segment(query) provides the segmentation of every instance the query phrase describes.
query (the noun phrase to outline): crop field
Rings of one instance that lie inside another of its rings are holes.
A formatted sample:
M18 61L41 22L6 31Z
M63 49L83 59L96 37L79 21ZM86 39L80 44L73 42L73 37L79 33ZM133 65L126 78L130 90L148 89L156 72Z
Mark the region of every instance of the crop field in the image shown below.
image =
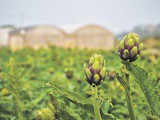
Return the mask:
M0 0L0 91L0 120L160 120L160 14L160 0L130 0L126 1L118 0L31 0Z
M126 99L126 90L122 80L120 81L121 77L118 75L123 67L126 63L122 63L119 58L117 49L113 49L108 51L98 50L89 50L85 49L79 50L75 48L71 49L72 48L65 49L52 46L47 49L34 50L30 48L24 48L15 52L12 51L8 48L0 48L0 120L55 120L53 119L62 120L96 120L100 119L95 111L95 107L96 101L99 101L100 113L103 120L129 120L130 116ZM157 55L145 50L144 50L139 58L133 64L138 66L135 73L131 68L135 66L126 67L131 74L130 79L130 89L131 93L134 112L137 120L158 120L160 108L159 100L160 94L159 90L160 70L160 59ZM86 82L83 64L89 62L89 58L96 53L102 55L105 61L104 67L106 68L107 74L102 84L98 85L98 97L93 95L94 94L91 88L94 87ZM154 93L146 92L146 88L154 89L152 83L154 82L145 82L147 77L142 76L147 73L141 70L142 68L151 74L157 86L155 86L156 90ZM142 82L139 83L135 80L134 75L137 79L140 77ZM91 101L93 96L98 98L94 101L93 99L93 105ZM153 95L153 99L149 98ZM154 100L156 104L152 104Z

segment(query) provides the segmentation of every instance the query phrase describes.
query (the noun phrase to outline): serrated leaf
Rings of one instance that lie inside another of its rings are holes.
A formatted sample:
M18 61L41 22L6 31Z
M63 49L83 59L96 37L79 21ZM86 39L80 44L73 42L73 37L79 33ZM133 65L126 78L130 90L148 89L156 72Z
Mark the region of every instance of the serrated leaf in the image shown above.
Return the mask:
M26 104L26 107L30 108L29 107L33 108L40 103L43 99L45 95L46 94L42 94L41 96L37 98Z
M94 114L94 108L90 99L87 99L80 95L74 92L69 91L66 89L62 87L60 87L56 85L50 84L46 84L51 87L52 87L64 97L66 98L76 105L84 109L88 112L90 112L93 116ZM116 117L110 114L104 114L102 110L101 109L101 113L103 120L109 119L110 120L116 120Z
M147 99L148 102L152 112L152 114L157 116L160 117L160 111L159 113L160 109L160 83L156 83L158 82L152 77L154 76L149 75L147 71L138 66L133 64L134 63L126 62L122 62L126 67L127 70L134 79L135 77L136 82L138 83Z
M100 109L100 112L103 120L120 120L118 119L114 116L115 115L105 113L101 110L103 109Z
M160 120L157 116L154 116L150 114L147 114L148 117L153 120Z
M92 104L83 104L73 100L70 98L66 98L76 105L84 109L92 114L94 114L94 109Z
M128 91L130 88L128 84L122 77L117 74L116 76L118 80L125 90L128 92Z
M50 97L52 105L56 111L58 111L59 105L58 101L55 96L51 93L47 93L51 96Z
M58 113L62 119L63 120L76 120L78 119L74 118L72 115L71 116L67 110L60 108L59 107L59 112Z
M12 75L11 77L10 73L1 73L2 77L2 78L6 78L8 80L12 79Z
M56 90L62 95L68 97L66 98L71 98L73 100L83 104L91 104L93 103L82 96L74 92L72 92L62 87L60 87L56 85L50 84L51 86L52 87Z
M60 107L59 103L55 96L53 94L49 93L48 93L50 96L51 102L56 111L56 112L58 115L58 117L59 115L62 120L77 120L71 115L70 114L66 109Z
M94 111L92 103L90 99L87 99L80 95L76 93L70 91L62 87L60 87L56 85L50 84L51 88L52 87L64 97L65 97L75 104L87 110L88 112L93 113L94 113Z

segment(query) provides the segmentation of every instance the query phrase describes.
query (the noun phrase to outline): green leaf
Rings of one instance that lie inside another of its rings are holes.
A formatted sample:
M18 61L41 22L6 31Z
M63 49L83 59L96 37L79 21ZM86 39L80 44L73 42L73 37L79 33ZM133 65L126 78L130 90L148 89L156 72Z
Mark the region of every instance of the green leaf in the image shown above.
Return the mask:
M32 108L32 109L36 107L34 106L37 106L44 98L45 94L42 94L41 96L37 98L32 100L32 101L27 103L26 106L26 107L31 108Z
M66 98L76 105L84 109L88 112L90 112L93 116L94 114L94 108L92 104L91 99L87 99L80 95L74 92L69 91L66 89L62 87L56 86L58 85L54 85L50 83L46 85L49 86L53 88L62 95L62 96ZM102 110L101 109L101 113L103 120L109 119L110 120L116 120L116 117L110 114L104 114Z
M76 105L84 109L94 115L94 109L92 104L88 104L80 103L76 101L72 100L72 98L68 98L67 96L68 101L69 100Z
M59 102L56 98L52 93L48 93L50 96L51 102L56 111L56 113L59 117L60 116L61 119L64 120L77 120L71 115L70 114L67 110L67 109L62 108L59 104Z
M92 103L90 99L87 99L80 95L76 93L70 91L62 87L60 87L56 85L54 85L50 83L51 84L46 84L49 86L53 88L58 92L64 97L68 99L75 104L87 110L88 112L93 113L94 113L94 109Z
M117 72L116 76L118 80L123 87L126 91L127 93L130 88L126 80L122 79L124 78L120 76L119 75Z
M160 120L157 116L154 116L150 114L147 114L148 117L152 120Z
M60 108L59 107L59 112L58 113L62 119L63 120L75 120L77 119L72 116L72 114L71 116L67 110Z
M160 111L159 113L160 109L160 83L156 83L158 82L152 77L154 76L149 75L147 71L138 66L133 64L133 63L123 61L122 63L125 65L127 70L133 78L134 78L141 88L143 92L146 97L152 112L152 114L157 116L160 117Z
M100 111L100 112L103 120L120 120L118 119L114 116L114 115L106 113L103 112L101 108Z
M51 93L47 93L51 96L50 97L52 105L56 111L58 111L59 105L58 101L55 96Z

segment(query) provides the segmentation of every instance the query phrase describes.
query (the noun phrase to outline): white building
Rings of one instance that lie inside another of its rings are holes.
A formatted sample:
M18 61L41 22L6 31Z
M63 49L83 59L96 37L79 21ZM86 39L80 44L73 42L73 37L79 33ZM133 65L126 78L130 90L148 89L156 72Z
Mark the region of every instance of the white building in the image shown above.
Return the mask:
M15 27L8 25L6 26L0 26L0 46L7 46L8 44L9 32L10 32L15 29L13 28Z

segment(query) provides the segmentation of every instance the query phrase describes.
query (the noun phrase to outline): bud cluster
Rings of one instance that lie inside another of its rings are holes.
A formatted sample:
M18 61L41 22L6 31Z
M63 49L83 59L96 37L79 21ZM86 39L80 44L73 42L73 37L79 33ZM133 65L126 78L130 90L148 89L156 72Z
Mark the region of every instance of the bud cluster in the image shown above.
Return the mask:
M135 61L139 56L143 47L143 43L140 43L139 40L140 39L139 35L138 35L135 33L130 33L124 37L123 40L122 39L118 46L119 57L123 60L126 60L124 61L129 60L131 62Z
M89 62L89 63L87 66L85 62L84 66L84 70L85 74L86 78L85 76L87 82L91 85L98 85L102 83L105 79L106 75L105 60L102 58L104 57L98 54L93 55L90 59Z

